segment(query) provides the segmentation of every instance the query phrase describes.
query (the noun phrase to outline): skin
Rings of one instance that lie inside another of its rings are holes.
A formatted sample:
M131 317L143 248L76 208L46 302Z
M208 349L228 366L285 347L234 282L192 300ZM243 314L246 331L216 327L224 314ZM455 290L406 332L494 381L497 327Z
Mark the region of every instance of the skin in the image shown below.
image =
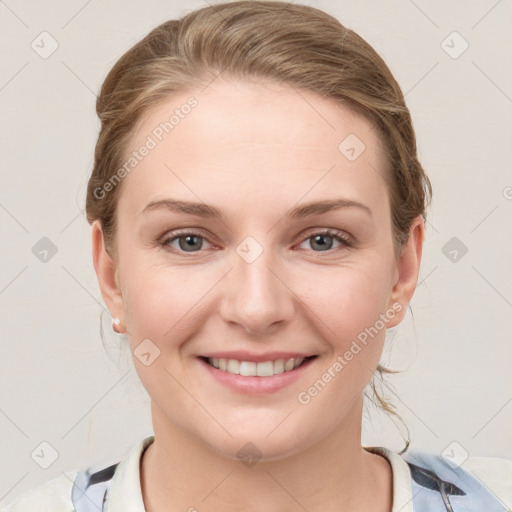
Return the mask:
M93 222L92 236L94 265L103 297L113 317L121 319L119 331L127 333L132 352L146 338L159 348L161 354L147 366L134 356L135 368L150 397L155 440L141 460L141 483L144 502L148 512L181 511L194 507L202 511L234 510L279 512L290 511L390 511L392 507L392 471L385 458L362 449L361 440L363 393L380 360L386 331L385 327L305 406L296 397L311 386L378 316L399 303L402 310L386 323L389 329L402 321L417 282L424 237L424 225L420 216L410 225L409 240L399 256L394 253L383 147L370 122L344 107L306 91L299 92L285 85L217 79L204 92L199 89L171 97L146 116L133 138L129 151L139 148L154 128L193 95L199 103L122 181L118 208L117 257L105 252L100 221ZM297 351L318 355L299 380L266 397L233 392L212 378L198 362L197 356L208 351L239 350L266 352L274 350ZM207 203L223 210L224 221L162 210L141 214L148 202L166 197ZM285 219L286 212L302 203L341 197L361 202L370 208L371 216L360 208L343 208L297 220ZM355 161L349 161L337 148L348 134L355 134L367 147ZM254 238L264 251L253 263L246 262L235 250L248 235ZM157 242L165 233L170 238L183 227L202 237L187 253L185 240L175 239L164 248ZM347 234L356 242L351 248L327 235L323 249L311 237L325 227ZM249 441L263 454L255 465L247 467L236 454Z

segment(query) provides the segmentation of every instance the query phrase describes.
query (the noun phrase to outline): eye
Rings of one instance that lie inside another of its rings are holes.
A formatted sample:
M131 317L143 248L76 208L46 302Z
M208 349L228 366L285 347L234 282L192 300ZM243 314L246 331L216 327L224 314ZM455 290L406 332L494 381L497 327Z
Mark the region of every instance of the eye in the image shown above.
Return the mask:
M325 252L331 250L333 246L333 239L339 242L342 247L352 247L353 245L349 237L343 233L335 230L326 229L319 232L315 232L306 238L303 243L310 240L311 246L316 252ZM314 248L316 247L318 251Z
M207 240L206 238L196 233L192 232L175 232L173 236L169 236L163 239L160 243L161 247L168 248L172 247L179 252L189 252L187 253L199 252L203 246L203 241ZM173 242L178 242L178 246L172 246Z
M203 249L204 241L210 243L206 237L202 236L196 232L186 231L181 232L174 232L163 238L159 243L163 247L171 252L186 253L199 253ZM348 235L342 232L335 230L326 229L320 231L314 232L301 243L309 241L314 252L329 252L333 247L333 240L338 242L339 246L334 248L345 247L353 247L353 243Z

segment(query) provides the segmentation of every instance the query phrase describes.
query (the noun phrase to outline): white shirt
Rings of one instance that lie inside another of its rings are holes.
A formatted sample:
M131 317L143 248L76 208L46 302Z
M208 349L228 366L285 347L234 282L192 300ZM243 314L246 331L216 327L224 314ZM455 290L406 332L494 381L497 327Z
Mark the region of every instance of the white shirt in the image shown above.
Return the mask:
M364 447L369 451L383 455L391 465L393 477L393 491L392 512L463 512L505 512L512 509L512 460L494 457L470 457L458 468L447 463L442 457L425 452L413 451L401 455L383 447ZM87 470L66 472L61 476L47 482L24 494L0 512L145 512L142 495L139 466L143 452L154 441L154 436L150 436L137 443L119 463L91 473Z

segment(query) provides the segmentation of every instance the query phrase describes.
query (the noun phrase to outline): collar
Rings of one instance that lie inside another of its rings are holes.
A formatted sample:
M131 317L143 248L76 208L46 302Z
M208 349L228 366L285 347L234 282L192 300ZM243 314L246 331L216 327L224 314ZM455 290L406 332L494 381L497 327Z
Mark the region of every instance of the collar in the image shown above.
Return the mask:
M138 443L131 449L127 455L118 465L114 473L112 480L111 485L106 497L106 507L105 512L145 512L142 495L140 473L140 464L142 456L145 450L154 440L154 436L149 436Z
M392 512L413 512L412 485L411 475L408 464L399 454L384 447L364 447L365 450L378 454L387 459L390 464L392 469L393 487Z
M140 470L140 461L145 450L154 440L154 436L149 436L138 443L132 448L124 459L119 463L115 469L109 490L106 494L106 505L105 512L145 512L141 489ZM384 447L364 447L365 450L379 454L387 459L391 466L393 475L393 501L392 512L413 512L411 484L411 477L407 462L398 454Z

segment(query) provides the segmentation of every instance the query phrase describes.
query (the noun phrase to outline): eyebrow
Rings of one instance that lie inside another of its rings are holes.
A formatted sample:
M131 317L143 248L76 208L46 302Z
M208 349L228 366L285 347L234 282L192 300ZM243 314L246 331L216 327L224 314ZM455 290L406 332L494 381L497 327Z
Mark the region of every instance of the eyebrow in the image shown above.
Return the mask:
M142 212L144 214L151 211L162 209L178 213L188 214L205 218L215 218L223 221L226 217L222 210L204 203L184 201L168 198L149 202ZM285 214L284 218L291 219L299 219L315 215L326 213L330 211L345 208L358 208L365 212L372 218L372 211L368 206L356 201L342 198L336 198L337 199L319 201L307 203L294 208Z

